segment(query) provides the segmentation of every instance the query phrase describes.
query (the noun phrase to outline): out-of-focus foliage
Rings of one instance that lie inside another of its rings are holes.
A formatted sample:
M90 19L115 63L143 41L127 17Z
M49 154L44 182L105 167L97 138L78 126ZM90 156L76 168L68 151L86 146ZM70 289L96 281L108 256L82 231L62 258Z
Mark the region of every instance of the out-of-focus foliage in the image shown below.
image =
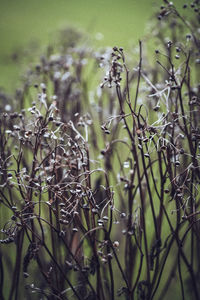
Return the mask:
M57 38L58 32L61 28L73 26L89 33L94 43L98 46L111 46L114 44L122 44L127 47L137 41L144 33L146 23L153 11L155 4L147 0L141 0L138 6L137 1L127 0L122 1L118 0L114 2L110 0L92 1L94 0L78 0L74 1L64 0L55 1L49 0L41 0L28 1L24 0L8 1L0 0L0 38L1 42L0 53L0 68L1 72L0 83L0 87L4 88L8 91L14 91L16 87L20 85L19 78L30 63L30 59L27 59L27 54L32 57L39 56L41 52L41 48L49 43L53 44Z

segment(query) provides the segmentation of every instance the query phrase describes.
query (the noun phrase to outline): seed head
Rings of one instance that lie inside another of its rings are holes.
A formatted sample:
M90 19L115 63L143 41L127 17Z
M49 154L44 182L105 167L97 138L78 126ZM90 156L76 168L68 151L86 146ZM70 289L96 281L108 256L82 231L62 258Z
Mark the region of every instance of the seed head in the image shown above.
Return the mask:
M119 242L117 241L116 240L113 244L114 247L117 248L119 247Z

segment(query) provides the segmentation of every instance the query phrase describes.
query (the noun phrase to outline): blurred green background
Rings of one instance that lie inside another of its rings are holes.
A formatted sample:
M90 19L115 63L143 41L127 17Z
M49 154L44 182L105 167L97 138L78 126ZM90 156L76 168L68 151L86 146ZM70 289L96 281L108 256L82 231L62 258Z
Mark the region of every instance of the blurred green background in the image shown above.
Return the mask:
M31 0L0 0L0 39L1 43L0 52L0 87L8 91L13 91L19 83L19 77L23 68L19 61L16 63L17 57L13 54L20 50L31 46L34 50L38 44L45 45L55 37L55 33L60 29L70 25L76 26L87 32L95 39L98 46L112 46L116 45L126 47L138 42L136 41L143 36L149 20L156 8L162 4L162 0L114 0ZM180 3L184 0L177 0L175 1Z

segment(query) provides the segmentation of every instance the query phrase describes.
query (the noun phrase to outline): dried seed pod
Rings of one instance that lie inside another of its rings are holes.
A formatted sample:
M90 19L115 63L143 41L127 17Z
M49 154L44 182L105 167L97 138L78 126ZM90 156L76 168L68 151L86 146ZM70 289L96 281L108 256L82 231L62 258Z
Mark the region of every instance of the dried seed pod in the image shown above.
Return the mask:
M116 248L120 247L119 246L119 241L114 241L113 243L113 247Z

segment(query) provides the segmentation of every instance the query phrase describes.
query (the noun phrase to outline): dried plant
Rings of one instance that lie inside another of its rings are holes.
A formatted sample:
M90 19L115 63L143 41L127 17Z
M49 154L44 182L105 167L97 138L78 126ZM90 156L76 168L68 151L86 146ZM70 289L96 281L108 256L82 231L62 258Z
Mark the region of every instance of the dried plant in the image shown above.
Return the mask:
M199 118L200 106L199 64L200 60L199 0L183 7L183 11L189 10L186 17L171 2L165 1L158 16L159 24L151 28L156 46L153 65L151 55L145 53L145 45L139 41L139 57L135 60L119 47L98 52L77 42L71 30L69 41L62 44L60 55L50 48L35 69L28 72L23 88L12 98L2 94L2 102L0 126L0 164L1 172L0 187L1 228L0 253L0 299L7 299L100 299L167 299L173 295L178 299L200 299L200 265L198 250L200 246L199 224L200 204L199 192L200 170L199 164L200 134ZM96 88L96 79L105 72L102 84Z

